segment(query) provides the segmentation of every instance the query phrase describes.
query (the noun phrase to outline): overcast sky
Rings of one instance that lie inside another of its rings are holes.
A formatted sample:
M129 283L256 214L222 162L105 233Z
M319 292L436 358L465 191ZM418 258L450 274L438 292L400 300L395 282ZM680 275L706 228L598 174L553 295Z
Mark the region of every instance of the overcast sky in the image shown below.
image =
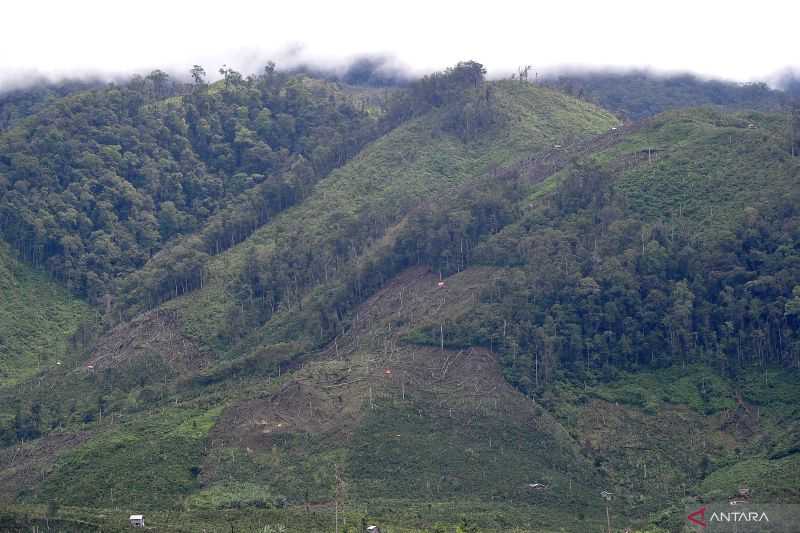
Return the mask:
M466 58L480 61L496 76L515 70L521 64L531 64L540 72L560 67L649 67L659 71L684 71L739 81L766 80L788 67L800 67L800 48L797 37L800 24L800 1L676 0L657 2L633 1L519 0L512 2L496 0L445 2L433 0L395 0L391 2L344 0L318 2L218 0L214 1L94 0L80 1L4 0L1 9L3 23L0 32L0 88L39 73L52 78L91 74L111 75L144 72L157 68L183 73L197 62L213 73L224 63L245 73L257 71L269 58L286 67L297 60L339 65L359 55L389 55L401 67L420 73L439 69Z

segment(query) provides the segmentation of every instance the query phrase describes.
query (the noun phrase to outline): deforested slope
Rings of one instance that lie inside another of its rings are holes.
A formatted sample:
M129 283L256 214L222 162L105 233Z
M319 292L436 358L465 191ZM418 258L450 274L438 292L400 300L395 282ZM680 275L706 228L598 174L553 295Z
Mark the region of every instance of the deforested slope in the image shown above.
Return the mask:
M394 130L368 146L357 157L316 186L308 200L284 213L240 245L215 258L209 263L202 288L166 306L178 310L188 332L209 346L223 348L235 342L240 330L261 326L277 312L296 305L309 289L334 278L373 243L383 238L387 229L397 224L408 211L423 201L445 200L467 181L483 179L493 169L549 150L555 145L605 131L617 122L608 113L550 90L526 84L504 82L488 84L496 115L494 122L477 138L465 140L442 125L448 110L434 110Z

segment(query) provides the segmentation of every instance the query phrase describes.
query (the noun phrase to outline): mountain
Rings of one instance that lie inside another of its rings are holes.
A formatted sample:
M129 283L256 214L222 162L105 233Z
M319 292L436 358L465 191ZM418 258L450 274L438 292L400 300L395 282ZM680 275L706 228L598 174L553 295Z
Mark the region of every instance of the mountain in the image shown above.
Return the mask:
M711 106L731 110L746 110L779 111L784 105L786 96L784 92L772 89L764 83L739 83L710 79L706 80L689 74L660 75L644 71L616 72L595 72L590 71L555 75L543 78L543 83L576 96L593 102L629 120L637 120L669 110L702 106ZM783 84L789 88L792 79L787 79Z
M485 174L505 162L516 162L572 137L604 131L617 122L609 114L550 91L538 90L529 86L504 83L490 86L497 116L493 125L477 139L466 142L442 129L442 109L413 119L365 148L352 162L337 170L316 188L308 200L255 232L247 241L212 259L207 266L203 288L165 306L180 313L190 333L207 347L223 346L237 340L237 327L252 335L265 321L267 329L294 312L302 312L302 302L314 288L324 288L330 297L345 300L336 304L342 310L381 282L364 279L366 263L385 260L382 250L391 245L392 234L403 226L404 215L422 201L444 201L468 181L485 179ZM323 330L323 338L308 338L309 343L320 342L338 319L305 315L302 320L331 322ZM225 291L236 294L235 298L219 298ZM388 277L391 271L372 275ZM294 341L300 337L287 331Z
M665 113L624 125L610 112L557 90L519 80L485 81L481 64L467 62L388 91L273 71L246 80L229 71L218 85L170 86L160 75L64 97L0 134L4 260L17 285L4 282L3 326L13 334L0 383L0 523L9 528L54 523L66 530L118 530L135 511L161 530L331 530L362 531L369 522L389 531L590 531L612 526L654 532L681 530L685 504L723 500L747 485L755 501L796 503L800 429L797 364L800 357L800 166L785 115L760 104L742 112L710 107L679 109L708 101L688 95ZM157 221L148 241L140 235L143 217ZM261 142L279 159L251 159ZM283 138L272 128L291 120L295 126ZM37 290L36 307L18 303ZM60 220L70 207L78 224Z
M124 85L73 94L48 105L4 134L0 148L0 188L3 200L2 228L6 239L29 263L40 264L79 295L100 303L111 291L114 280L137 269L170 242L200 229L210 217L213 225L202 234L204 249L194 252L199 256L240 240L279 211L297 202L316 181L346 160L378 132L364 99L361 105L334 86L268 71L258 78L243 80L240 74L229 71L224 82L209 86L199 81L186 96L177 95L163 72L157 71L144 79L135 79Z
M43 80L31 80L27 86L3 90L0 94L0 130L9 129L21 120L34 114L42 109L47 105L70 94L101 87L102 83L98 81L74 79L76 80L65 80L58 82L50 82Z
M43 370L55 365L72 366L78 363L71 341L78 332L82 323L90 318L91 310L84 302L75 298L45 275L14 259L5 244L0 244L0 299L3 303L0 309L0 384L5 388L34 378Z

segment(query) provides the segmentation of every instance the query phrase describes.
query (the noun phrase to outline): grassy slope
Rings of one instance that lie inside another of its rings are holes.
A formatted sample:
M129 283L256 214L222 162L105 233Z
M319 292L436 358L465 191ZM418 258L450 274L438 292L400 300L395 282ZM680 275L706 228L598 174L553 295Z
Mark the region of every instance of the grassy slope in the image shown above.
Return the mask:
M82 505L90 501L95 507L109 507L115 504L145 506L151 509L165 507L174 501L175 495L187 494L199 486L192 469L200 464L207 434L220 410L173 409L157 416L141 416L125 423L109 426L85 444L59 458L51 474L41 488L36 498L53 499L67 505Z
M402 126L365 148L360 155L318 185L308 200L282 214L243 243L213 259L209 267L209 280L204 288L166 306L180 310L188 333L209 346L220 348L217 337L232 300L226 296L232 273L237 272L248 251L255 245L271 250L278 235L295 235L304 242L317 243L329 242L347 231L347 225L370 215L396 221L410 207L423 200L446 194L467 180L480 177L494 164L507 164L580 136L606 131L616 120L607 112L556 92L526 84L502 82L494 85L494 93L503 119L500 125L474 142L465 143L456 137L439 130L439 112L431 113Z
M74 334L79 324L89 313L88 306L76 299L44 274L33 270L15 260L10 254L5 244L0 243L0 389L32 377L43 368L55 366L58 360L68 365L67 340Z
M451 277L446 292L436 288L437 276L419 268L404 272L358 309L359 319L354 328L288 379L285 386L262 399L233 402L214 433L227 443L212 450L205 465L208 487L188 501L190 506L227 508L234 502L250 507L282 497L295 504L308 500L314 505L331 506L336 463L348 480L348 508L386 523L426 529L437 523L453 523L464 517L481 527L497 531L512 525L552 530L567 524L576 530L603 519L597 502L583 504L579 515L568 512L571 507L591 500L601 483L589 462L580 456L576 445L550 416L505 383L491 354L481 351L438 350L406 344L401 340L408 331L424 322L444 320L470 306L475 290L494 274L491 270L473 271ZM548 489L540 493L525 486L535 482L546 483Z
M704 109L667 112L651 120L642 128L627 135L622 142L593 157L619 173L615 181L617 189L625 195L628 208L647 220L663 220L673 224L689 224L705 238L721 237L743 214L743 209L749 207L765 209L784 191L796 187L800 181L800 163L787 152L788 138L785 128L785 118L777 114L745 113L730 114ZM651 148L650 163L646 152Z

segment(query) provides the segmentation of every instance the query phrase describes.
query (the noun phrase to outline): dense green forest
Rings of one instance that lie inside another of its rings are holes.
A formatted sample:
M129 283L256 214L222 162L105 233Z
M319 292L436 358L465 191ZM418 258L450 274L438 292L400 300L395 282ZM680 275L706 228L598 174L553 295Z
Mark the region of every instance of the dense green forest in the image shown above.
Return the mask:
M449 273L473 263L514 268L517 275L485 293L483 307L456 323L444 340L458 346L482 344L502 352L508 378L526 392L541 391L559 372L579 381L612 378L616 371L704 363L731 377L748 366L796 368L800 360L797 314L800 290L800 225L797 183L800 165L781 145L785 132L777 137L748 131L743 122L712 113L699 120L683 114L661 119L636 134L646 141L661 141L679 134L692 140L683 147L664 151L657 162L620 162L614 150L572 163L559 177L559 187L509 225L511 194L473 203L475 210L467 220L437 217L448 233L443 235L435 217L426 216L412 239L419 259ZM471 250L480 234L493 236ZM777 123L777 117L761 116L761 124ZM428 337L438 343L438 326ZM721 195L713 204L708 194ZM444 239L430 242L425 235ZM760 191L746 189L760 183ZM774 168L762 168L767 159Z
M223 66L213 84L197 64L186 82L160 71L112 83L67 83L19 89L0 98L0 526L120 530L128 513L144 512L162 530L333 531L361 532L371 522L388 531L591 531L614 527L654 533L680 531L685 504L723 502L743 485L754 487L755 501L797 503L800 445L800 110L785 93L762 86L633 73L487 81L484 65L470 60L414 80L365 60L340 73L307 67L281 72L272 63L253 76ZM616 493L611 503L596 497L603 489Z
M234 287L233 292L238 295L248 295L248 300L267 300L271 313L289 293L297 293L335 271L341 263L358 254L365 244L383 231L391 212L399 207L386 205L381 209L370 205L370 212L358 216L349 209L345 212L332 212L330 222L341 232L335 243L332 234L324 235L326 242L314 242L302 234L314 224L293 220L291 230L281 224L280 245L283 251L270 260L259 259L258 270L271 269L266 277L273 288L259 285L251 287ZM141 270L122 280L119 287L125 309L147 309L164 300L200 286L204 277L208 256L218 254L241 240L232 237L221 242L218 234L226 228L246 226L241 235L248 235L264 221L258 215L268 204L263 198L267 191L257 186L240 196L235 206L211 217L202 229L184 241L154 257ZM485 72L478 63L463 63L447 71L429 76L412 85L408 92L397 94L383 105L383 110L374 129L382 131L437 110L444 114L441 126L444 135L460 137L464 142L495 125L502 113L495 111L495 100L483 79ZM328 217L326 202L317 206L320 211L310 216ZM252 278L256 265L255 250L251 250L249 271ZM365 180L377 182L376 177L364 176ZM353 199L344 199L354 207ZM366 171L390 170L370 168Z
M93 89L100 88L103 84L99 81L75 79L56 82L47 82L43 80L28 82L24 87L14 88L0 92L0 131L10 128L21 120L34 114L42 109L47 105L70 94Z
M142 266L170 241L203 228L203 246L185 260L193 262L198 254L217 252L240 240L279 211L299 201L316 181L349 158L380 130L367 111L346 95L302 77L288 77L270 68L257 77L246 77L228 68L222 83L208 86L199 67L193 71L197 81L186 95L175 95L179 88L160 70L122 85L75 94L47 105L39 113L6 132L0 142L0 180L3 234L26 261L44 268L78 294L98 302L110 289L111 281ZM187 279L179 285L167 276L161 283L178 292L188 290ZM211 218L222 210L223 216Z

